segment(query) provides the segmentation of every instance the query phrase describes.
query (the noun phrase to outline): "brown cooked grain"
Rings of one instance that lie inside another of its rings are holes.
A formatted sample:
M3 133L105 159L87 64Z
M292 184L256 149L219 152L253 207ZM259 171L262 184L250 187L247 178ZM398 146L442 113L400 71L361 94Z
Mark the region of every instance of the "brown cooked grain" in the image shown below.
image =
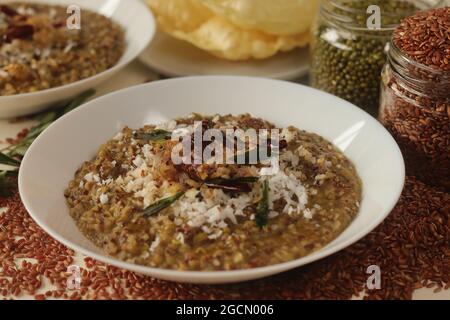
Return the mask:
M66 28L67 10L64 6L15 2L2 5L0 16L0 95L3 96L40 91L65 85L94 76L116 65L124 52L125 42L123 28L107 17L83 8L80 29L73 30ZM5 13L5 9L11 13Z

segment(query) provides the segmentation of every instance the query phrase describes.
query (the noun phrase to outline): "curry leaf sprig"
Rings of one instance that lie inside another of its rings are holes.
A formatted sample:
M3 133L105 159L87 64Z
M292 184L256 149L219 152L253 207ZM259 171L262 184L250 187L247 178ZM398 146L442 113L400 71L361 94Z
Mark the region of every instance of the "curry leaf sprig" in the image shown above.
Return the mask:
M46 112L38 114L34 119L38 123L34 126L33 126L27 134L21 141L2 150L2 153L10 157L23 157L28 149L36 138L49 126L56 120L65 114L74 109L86 101L90 97L96 92L93 90L88 90L75 98L69 102L62 106Z
M147 217L154 215L169 207L179 199L186 193L184 192L179 192L174 195L170 197L162 199L149 206L144 210L142 214Z
M20 161L6 154L0 153L0 164L16 167L20 166Z
M160 141L170 139L172 135L172 133L168 131L160 129L157 129L153 131L148 133L137 132L134 136L134 138L141 140L148 141L146 142L153 141Z
M57 108L38 114L32 119L37 122L20 141L5 148L0 150L0 165L4 165L8 168L0 170L0 196L7 196L11 194L11 190L14 188L15 184L11 181L11 177L17 176L18 171L21 163L21 159L34 141L49 125L65 114L82 104L96 92L93 90L88 90L72 100Z

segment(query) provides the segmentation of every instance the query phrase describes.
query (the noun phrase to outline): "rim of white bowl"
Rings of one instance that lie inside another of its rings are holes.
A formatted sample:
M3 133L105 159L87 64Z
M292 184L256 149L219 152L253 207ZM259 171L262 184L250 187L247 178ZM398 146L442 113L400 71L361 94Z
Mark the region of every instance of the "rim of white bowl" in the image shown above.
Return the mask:
M184 271L156 268L125 262L105 254L98 254L73 243L47 227L45 223L34 214L30 204L25 201L22 196L24 179L20 169L18 179L19 191L23 203L29 214L41 228L56 240L75 251L102 262L124 269L143 274L154 274L157 278L176 279L189 277L192 281L170 280L185 283L224 283L243 282L248 280L232 280L238 278L258 278L257 274L267 274L271 275L294 269L326 257L338 252L360 240L381 224L392 211L400 198L405 182L406 175L403 156L397 143L388 131L375 119L363 110L340 98L314 88L299 84L281 80L241 76L225 76L195 76L161 80L135 86L119 90L92 100L66 114L49 126L45 131L51 131L53 126L77 113L82 112L92 104L99 103L103 100L109 99L124 92L139 90L144 87L163 85L168 82L201 81L227 78L244 80L283 83L287 86L297 87L299 86L315 92L319 95L327 95L344 102L343 107L354 112L360 113L362 117L381 129L386 139L391 142L400 161L399 184L396 192L384 213L350 238L333 247L321 249L304 257L283 263L248 269L225 271ZM45 132L34 141L23 160L25 164L28 156L44 136ZM211 282L210 279L215 277L222 280L215 282Z
M143 11L147 13L147 18L152 27L145 31L148 32L147 36L143 44L136 53L124 60L124 56L130 44L126 42L126 48L120 60L112 67L93 76L83 79L64 85L34 92L15 94L14 95L0 96L0 99L4 101L10 99L38 97L37 96L61 91L84 84L106 75L117 71L124 67L137 58L148 46L156 34L156 21L153 14L141 0L120 0L123 1L131 1L142 8ZM119 23L125 31L128 27L121 24L111 17L107 17ZM99 14L98 10L89 9ZM41 2L45 4L45 1Z

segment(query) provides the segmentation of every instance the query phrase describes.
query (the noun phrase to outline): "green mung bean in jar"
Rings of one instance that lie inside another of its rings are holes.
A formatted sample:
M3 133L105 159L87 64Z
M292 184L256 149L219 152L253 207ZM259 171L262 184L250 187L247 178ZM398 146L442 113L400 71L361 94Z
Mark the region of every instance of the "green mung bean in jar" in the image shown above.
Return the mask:
M313 29L313 37L311 47L311 78L312 86L340 97L349 101L375 116L378 114L381 72L386 61L385 49L390 40L393 31L402 19L420 10L439 6L444 0L322 0L321 7Z

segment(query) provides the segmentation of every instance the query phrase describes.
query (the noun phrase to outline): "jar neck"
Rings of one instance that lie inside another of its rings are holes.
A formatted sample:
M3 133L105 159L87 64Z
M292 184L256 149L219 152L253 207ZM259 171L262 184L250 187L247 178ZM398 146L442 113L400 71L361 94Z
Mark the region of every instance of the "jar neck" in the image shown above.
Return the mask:
M393 33L393 31L403 18L411 15L420 10L429 9L441 5L446 0L395 0L389 1L389 6L385 0L372 0L368 1L362 0L322 0L320 10L320 15L331 24L341 28L356 32L368 32L381 35ZM380 24L376 29L368 24L368 20L373 14L368 10L369 6L377 6L380 10Z
M438 98L449 98L450 78L450 71L443 70L427 66L415 61L406 55L391 41L388 52L388 64L394 76L399 84L407 90Z

